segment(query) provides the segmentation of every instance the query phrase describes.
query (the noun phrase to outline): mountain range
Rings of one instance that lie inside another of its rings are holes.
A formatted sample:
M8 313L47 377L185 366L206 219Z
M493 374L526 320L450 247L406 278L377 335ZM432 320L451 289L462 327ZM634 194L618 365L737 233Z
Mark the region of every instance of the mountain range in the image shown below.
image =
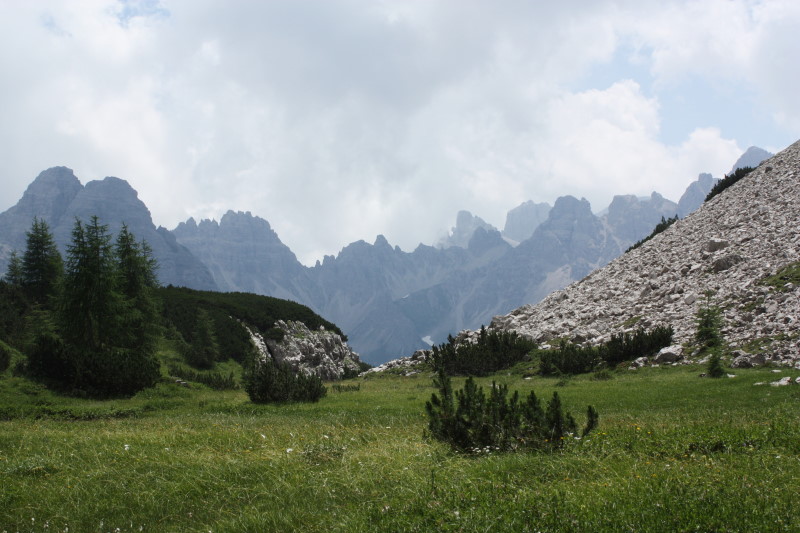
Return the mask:
M647 235L663 217L685 216L699 207L716 180L710 174L700 174L676 204L655 192L645 199L629 195L616 196L603 214L595 214L587 200L567 196L557 199L553 205L525 202L510 211L502 231L466 211L459 212L454 229L435 246L420 245L412 252L404 252L380 235L371 243L357 241L310 267L303 266L265 220L247 212L228 211L219 221L189 219L171 231L153 224L149 211L126 181L112 177L82 185L69 168L55 167L44 171L33 181L17 204L0 215L0 271L4 272L12 250L23 250L33 216L47 221L63 254L76 216L83 220L95 214L114 234L124 222L136 236L149 242L159 263L159 280L164 284L211 290L250 292L298 301L340 326L348 335L350 343L366 362L378 363L414 352L463 329L474 328L521 305L534 303L612 261L638 240ZM753 146L733 166L754 166L771 154Z

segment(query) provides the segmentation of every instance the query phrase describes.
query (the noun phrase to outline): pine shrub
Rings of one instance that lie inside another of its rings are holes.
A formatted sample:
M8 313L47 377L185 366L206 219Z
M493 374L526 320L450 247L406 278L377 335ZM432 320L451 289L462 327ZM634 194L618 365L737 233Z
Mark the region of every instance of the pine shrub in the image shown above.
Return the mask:
M753 171L754 167L743 167L739 168L716 183L712 188L705 199L705 202L707 202L720 193L734 184Z
M666 218L662 215L661 221L657 224L652 232L646 237L637 242L628 248L625 252L626 253L639 247L646 242L650 240L654 237L668 228L673 224L678 221L677 213L674 217Z
M561 342L556 350L540 351L540 365L539 370L542 375L577 374L590 372L604 366L615 366L624 361L628 361L645 356L650 356L672 343L674 332L672 326L658 326L649 331L639 328L632 333L626 332L612 335L610 340L596 347L579 345L565 341Z
M326 395L327 390L318 376L314 375L306 375L302 372L294 373L288 364L275 362L269 358L255 364L253 369L249 371L245 379L245 389L251 401L258 403L315 402Z
M715 351L709 358L707 365L707 376L714 378L719 378L723 377L726 373L722 365L721 361L721 357L719 353Z
M722 314L720 308L707 302L704 306L698 309L696 322L697 326L695 337L695 341L702 351L721 346L723 342L721 331L722 325Z
M530 352L536 348L535 343L524 338L513 332L489 332L483 326L478 336L477 342L473 344L467 343L457 345L452 336L448 336L448 342L432 348L432 353L431 357L434 367L442 366L449 375L487 376L491 373L508 368L529 357Z
M464 453L486 453L494 451L511 451L520 449L549 450L560 448L566 439L577 435L577 424L570 414L564 412L559 395L555 392L545 409L533 391L522 401L517 390L509 396L507 386L493 383L488 395L471 377L467 379L462 389L454 392L450 377L441 365L434 376L434 385L439 389L439 394L434 393L425 406L428 417L428 434L435 439L448 443L454 450ZM599 417L593 407L589 406L587 423L581 435L585 435L597 427Z

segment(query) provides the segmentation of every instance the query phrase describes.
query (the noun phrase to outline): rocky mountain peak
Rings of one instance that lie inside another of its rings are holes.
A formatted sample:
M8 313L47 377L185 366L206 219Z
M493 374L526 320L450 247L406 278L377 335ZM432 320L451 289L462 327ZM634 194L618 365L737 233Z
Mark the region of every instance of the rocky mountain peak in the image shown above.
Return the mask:
M643 235L647 235L660 221L662 217L667 218L675 216L678 212L678 204L668 200L656 192L653 192L649 199L643 200L633 195L619 195L614 197L608 209L606 220L613 230L616 237L626 242L635 242Z
M447 248L453 246L457 246L466 249L476 229L481 228L487 230L497 230L492 225L486 222L481 218L465 210L462 210L458 212L455 226L451 228L450 234L439 241L438 248Z
M733 166L729 174L734 173L737 169L747 167L755 168L763 161L775 155L761 148L754 146L750 146L740 157Z
M535 203L529 200L514 208L507 213L506 221L503 231L503 236L518 243L530 238L537 227L546 220L552 207L547 203Z
M696 180L689 185L679 200L677 213L679 217L683 218L700 207L703 203L706 197L718 180L708 173L701 173Z
M26 227L27 231L34 216L50 221L59 219L77 194L83 190L83 186L70 168L62 166L50 168L40 173L28 187L19 202L9 210L11 216L23 218L27 218Z

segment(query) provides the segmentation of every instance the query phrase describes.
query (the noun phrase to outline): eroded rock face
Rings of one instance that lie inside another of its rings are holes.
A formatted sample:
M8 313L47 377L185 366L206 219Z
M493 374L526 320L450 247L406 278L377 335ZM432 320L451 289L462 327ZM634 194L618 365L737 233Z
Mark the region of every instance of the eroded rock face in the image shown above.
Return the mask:
M302 372L308 375L314 374L324 380L339 380L347 373L354 373L359 371L360 358L342 339L339 335L323 328L313 331L300 322L278 320L274 326L283 330L285 336L281 342L267 339L249 329L252 341L262 357L271 357L277 362L289 364L294 372Z
M694 335L697 309L709 301L723 310L723 336L734 348L758 340L768 353L766 360L788 365L800 359L800 291L792 283L778 289L764 285L761 280L800 258L800 145L798 141L693 213L639 248L623 255L580 281L550 295L538 304L523 306L510 313L493 319L491 328L517 332L539 342L561 337L580 338L591 344L607 341L612 334L643 326L670 325L674 328L676 344L691 341Z

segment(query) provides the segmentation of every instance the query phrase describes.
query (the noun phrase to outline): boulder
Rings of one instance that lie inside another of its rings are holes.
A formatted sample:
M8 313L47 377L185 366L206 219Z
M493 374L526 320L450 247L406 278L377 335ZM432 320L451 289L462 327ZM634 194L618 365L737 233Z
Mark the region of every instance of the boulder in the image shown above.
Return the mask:
M713 237L708 240L705 246L705 251L712 253L723 249L729 246L729 241L717 237Z
M750 354L739 350L733 351L733 359L731 365L732 368L750 368L759 366L763 366L766 362L766 357L762 354Z
M657 364L669 364L677 362L683 358L682 351L682 347L679 345L673 345L662 349L653 357L653 362Z

